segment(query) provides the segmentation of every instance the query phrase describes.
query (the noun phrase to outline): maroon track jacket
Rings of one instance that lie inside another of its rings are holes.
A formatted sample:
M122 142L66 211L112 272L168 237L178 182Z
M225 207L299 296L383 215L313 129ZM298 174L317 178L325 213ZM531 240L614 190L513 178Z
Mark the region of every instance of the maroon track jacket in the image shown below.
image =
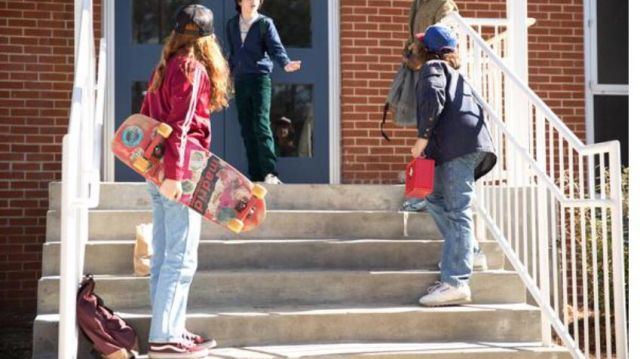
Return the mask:
M210 81L205 67L194 59L180 54L176 54L168 60L162 85L159 89L153 92L149 90L146 94L140 112L159 121L169 124L174 129L166 143L164 159L164 170L165 178L176 180L181 180L188 169L184 159L184 146L187 141L193 141L208 150L211 140L210 112L209 108L210 92ZM149 88L153 77L153 73L149 82ZM194 85L198 86L194 94Z

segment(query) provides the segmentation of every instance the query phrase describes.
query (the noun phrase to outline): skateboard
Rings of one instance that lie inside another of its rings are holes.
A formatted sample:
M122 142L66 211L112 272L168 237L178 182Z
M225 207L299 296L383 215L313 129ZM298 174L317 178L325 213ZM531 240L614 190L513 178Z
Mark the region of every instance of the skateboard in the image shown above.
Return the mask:
M250 231L262 223L266 215L266 207L265 198L267 191L264 187L254 184L236 169L198 144L187 140L185 148L185 175L181 182L183 194L179 201L202 215L207 219L222 225L235 233ZM116 132L112 144L112 150L116 157L146 179L159 186L164 179L163 163L164 143L171 134L173 129L168 125L141 114L135 114L128 117Z

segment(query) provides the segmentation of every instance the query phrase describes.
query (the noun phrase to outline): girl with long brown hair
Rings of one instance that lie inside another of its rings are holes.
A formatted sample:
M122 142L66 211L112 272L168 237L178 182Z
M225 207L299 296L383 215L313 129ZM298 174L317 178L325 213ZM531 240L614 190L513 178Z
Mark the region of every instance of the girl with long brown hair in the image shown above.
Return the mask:
M198 142L203 148L209 148L211 140L210 112L221 110L228 106L229 88L229 69L213 31L213 12L202 5L188 5L178 10L174 29L166 42L159 62L152 75L142 107L141 113L170 125L173 130L165 145L164 166L164 180L160 188L149 182L148 189L152 198L153 216L153 238L152 243L154 254L151 261L150 292L152 315L149 336L149 358L199 358L207 356L209 348L215 346L215 341L189 332L186 328L186 308L190 286L197 267L197 250L200 237L201 216L176 201L182 196L181 180L188 169L183 161L186 141Z

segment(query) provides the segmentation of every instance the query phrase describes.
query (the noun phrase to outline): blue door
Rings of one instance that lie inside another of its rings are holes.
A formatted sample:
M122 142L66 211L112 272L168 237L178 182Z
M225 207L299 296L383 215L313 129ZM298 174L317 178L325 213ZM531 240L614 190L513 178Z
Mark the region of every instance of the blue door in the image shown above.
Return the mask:
M329 183L328 94L328 61L327 30L328 12L326 0L267 0L261 12L273 18L290 58L302 61L302 69L295 73L286 73L276 65L272 76L273 86L271 120L279 159L277 167L281 179L286 183ZM179 7L194 1L166 0L129 0L116 2L116 39L115 124L116 128L131 114L139 111L150 74L159 59L164 41L171 31L174 13ZM212 133L212 143L211 150L246 174L247 162L234 100L226 111L213 113L211 117ZM226 20L236 15L234 0L205 0L197 2L213 9L216 35L224 48ZM115 181L142 181L141 177L116 159L115 172Z

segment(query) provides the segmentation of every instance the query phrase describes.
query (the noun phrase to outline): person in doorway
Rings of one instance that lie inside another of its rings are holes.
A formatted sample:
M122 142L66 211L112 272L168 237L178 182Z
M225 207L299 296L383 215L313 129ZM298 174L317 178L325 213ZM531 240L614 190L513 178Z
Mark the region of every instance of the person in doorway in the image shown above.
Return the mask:
M441 262L441 280L433 284L419 301L424 306L434 306L464 304L471 302L471 293L468 283L472 273L475 241L473 230L472 203L474 196L474 183L493 168L497 159L489 132L484 122L483 110L476 100L469 85L458 71L460 67L460 59L456 50L457 41L452 29L442 25L432 25L417 37L423 44L427 61L420 70L417 88L417 139L410 152L414 158L425 156L436 161L434 192L426 198L426 208L434 219L444 239L444 246Z
M269 184L277 184L281 182L277 176L275 147L270 122L271 96L271 74L273 67L272 58L287 72L293 72L299 70L302 62L290 60L282 44L273 20L257 12L264 0L234 0L238 15L230 19L227 23L227 40L229 51L229 61L234 79L236 101L241 131L247 155L249 176L252 181L263 181Z
M189 5L183 7L177 12L173 31L165 43L160 60L153 72L142 106L141 113L170 125L173 130L165 145L164 168L164 180L159 188L149 181L148 190L152 198L153 220L153 253L150 272L150 296L152 308L152 315L149 333L149 358L201 358L208 355L208 349L216 345L215 341L192 333L186 329L186 309L191 282L197 267L198 245L200 238L201 216L177 201L182 195L181 179L188 168L184 161L185 141L194 141L208 149L211 140L210 113L227 107L230 81L228 65L213 32L213 11L201 5Z
M297 149L295 143L295 130L293 126L292 121L288 118L283 116L279 119L275 121L275 126L276 150L278 156L286 157L297 156Z

